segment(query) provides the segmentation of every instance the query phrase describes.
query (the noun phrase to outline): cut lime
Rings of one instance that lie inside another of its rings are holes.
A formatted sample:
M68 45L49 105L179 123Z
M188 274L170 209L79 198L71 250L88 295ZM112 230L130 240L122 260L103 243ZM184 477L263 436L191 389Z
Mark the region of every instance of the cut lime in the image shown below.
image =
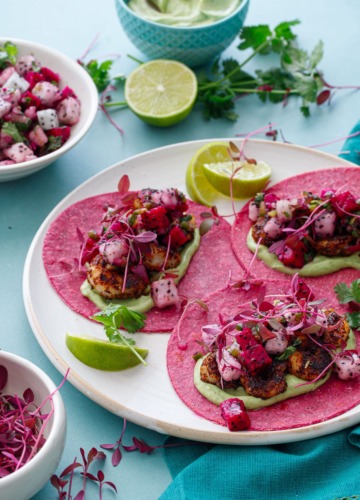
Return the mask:
M135 351L141 356L137 357L133 351L129 347L119 344L101 340L90 336L74 336L68 333L66 335L66 344L71 353L78 359L85 364L96 369L108 371L115 371L122 370L133 367L141 363L140 357L144 359L148 354L148 350L143 348L134 347Z
M263 190L271 175L271 167L263 161L259 161L255 164L244 161L232 161L229 157L227 161L207 163L203 165L203 170L206 177L210 184L218 191L229 197L231 192L230 187L232 181L232 196L235 198L247 198L252 197ZM231 182L231 177L234 172L234 174Z
M212 142L200 148L191 159L186 171L186 187L190 198L197 202L211 207L215 202L219 195L218 191L209 181L205 175L203 168L204 164L208 164L227 161L229 160L228 147L228 143L224 142Z
M176 124L186 118L191 111L195 102L197 94L197 79L193 71L183 64L176 61L159 59L142 64L131 73L126 80L125 87L125 99L128 105L133 112L146 123L157 126L164 127Z

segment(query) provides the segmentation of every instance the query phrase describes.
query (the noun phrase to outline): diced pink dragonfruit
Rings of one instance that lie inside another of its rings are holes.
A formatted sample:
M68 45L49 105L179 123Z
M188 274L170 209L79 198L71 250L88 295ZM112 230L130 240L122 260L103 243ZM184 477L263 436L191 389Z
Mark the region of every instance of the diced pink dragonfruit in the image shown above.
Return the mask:
M0 150L1 150L10 146L14 141L13 137L5 133L1 130L0 131Z
M52 105L59 100L61 94L59 90L56 86L49 82L41 81L34 86L32 90L33 95L39 98L43 105L48 106Z
M16 162L12 160L2 160L4 161L0 161L0 167L3 166L7 166L11 165L16 164Z
M37 116L37 110L36 106L31 106L24 111L25 116L26 116L32 120L35 120Z
M10 113L9 113L4 116L4 120L7 121L18 124L20 124L25 128L29 128L31 124L31 119L26 116L22 111L20 106L16 106L11 109Z
M7 114L11 109L12 106L10 102L6 102L5 100L0 97L0 118L1 118Z
M12 160L16 163L19 163L37 158L33 153L33 151L29 148L22 142L14 144L8 148L4 148L3 152L8 158Z
M41 147L45 145L48 141L48 138L43 129L38 125L36 125L33 130L29 133L29 140L36 144L36 146Z
M173 305L177 305L179 303L180 299L176 285L172 278L164 278L151 283L151 295L153 299L156 308L162 308Z
M73 97L67 97L60 102L56 109L60 123L68 125L72 125L76 124L79 120L80 114L80 104L78 100Z
M33 68L39 66L39 62L35 59L34 55L30 54L29 55L25 55L20 57L17 61L15 67L17 72L22 76L27 72L33 70Z
M4 69L4 70L0 72L0 86L3 86L5 82L9 79L12 74L16 71L14 67L11 66Z

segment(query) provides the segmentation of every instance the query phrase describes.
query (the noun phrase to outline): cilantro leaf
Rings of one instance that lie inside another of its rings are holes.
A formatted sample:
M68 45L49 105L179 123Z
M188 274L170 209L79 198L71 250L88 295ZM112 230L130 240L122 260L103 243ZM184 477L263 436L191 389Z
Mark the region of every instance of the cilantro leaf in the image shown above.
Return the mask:
M359 329L360 327L360 311L357 312L347 313L347 319L350 327L354 329Z
M80 63L83 67L89 74L93 80L99 92L102 92L110 83L111 79L110 72L113 62L112 60L107 60L100 63L96 60L92 59L86 64Z
M0 69L4 68L9 65L15 65L16 63L16 58L18 51L17 47L12 42L8 41L1 47L0 48Z
M129 310L127 307L110 304L106 309L95 314L92 318L93 319L103 324L107 328L117 329L122 328L126 329L130 333L134 333L143 327L145 323L145 315L141 313Z
M16 126L15 123L8 121L10 122L4 122L2 126L1 130L4 135L7 135L13 138L14 142L24 142L24 137L20 132Z
M348 286L343 282L338 283L334 288L337 298L341 304L348 303L353 301L360 304L360 279L356 279Z
M244 26L240 33L240 39L244 41L237 47L241 50L244 50L250 48L256 50L268 41L272 35L272 31L268 25L259 25L255 26Z

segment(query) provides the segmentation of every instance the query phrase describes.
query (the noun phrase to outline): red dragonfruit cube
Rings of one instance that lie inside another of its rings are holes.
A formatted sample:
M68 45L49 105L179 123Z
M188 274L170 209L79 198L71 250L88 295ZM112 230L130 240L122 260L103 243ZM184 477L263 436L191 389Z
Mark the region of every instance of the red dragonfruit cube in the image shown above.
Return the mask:
M250 348L258 344L257 340L254 336L251 329L247 327L245 327L235 336L237 343L238 343L241 350L245 350Z
M42 67L40 71L45 81L59 83L60 79L60 75L56 73L50 69L46 67Z
M25 81L26 80L28 81L30 85L29 90L32 90L35 85L40 82L44 80L43 76L38 72L33 71L29 71L24 74Z
M165 207L161 206L157 206L141 214L141 219L143 224L146 229L155 231L159 234L163 234L166 231L170 224L170 222L167 216L167 212Z
M360 205L355 198L349 191L345 191L334 196L329 200L332 206L339 216L344 216L344 211L350 213L360 210Z
M191 235L179 226L175 224L171 229L165 239L165 243L169 243L168 242L170 238L170 247L173 248L178 248L184 245L189 241L191 240Z
M50 136L57 137L61 137L62 139L62 144L66 142L69 138L70 137L71 129L69 126L64 126L62 127L55 127L51 129L47 130L47 135Z
M243 401L237 398L230 398L220 403L221 415L226 422L229 430L233 432L235 431L239 431L248 429L251 425L249 416L245 408Z
M242 366L246 368L250 375L256 375L264 369L272 364L272 358L268 354L262 344L259 343L249 349L242 351L239 356Z
M32 93L29 91L25 91L21 96L21 97L20 101L25 108L30 108L28 107L34 106L38 108L42 105L41 100Z
M68 86L65 86L61 91L61 100L62 100L68 97L72 97L76 99L77 99L77 96L73 90L73 89Z

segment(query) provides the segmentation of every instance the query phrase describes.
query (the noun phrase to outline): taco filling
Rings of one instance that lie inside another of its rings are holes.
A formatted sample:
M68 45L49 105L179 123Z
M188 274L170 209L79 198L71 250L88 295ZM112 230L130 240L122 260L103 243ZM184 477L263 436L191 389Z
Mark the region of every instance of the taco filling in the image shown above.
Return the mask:
M161 309L165 307L178 304L180 299L176 285L185 273L192 257L199 247L200 239L195 217L187 212L188 206L184 195L175 188L162 190L144 189L135 194L130 206L116 207L108 207L102 219L100 231L90 231L81 248L80 263L86 269L86 280L81 287L81 293L92 301L101 309L105 309L108 304L122 304L140 312L146 312L154 306Z
M206 308L192 307L170 337L167 355L167 366L174 389L182 400L198 415L232 430L241 430L250 426L251 430L266 431L280 430L307 426L330 419L347 411L360 402L360 357L358 353L359 345L355 334L350 327L343 307L336 302L326 286L317 288L319 301L304 282L296 274L292 279L290 287L285 281L269 281L266 285L266 294L263 286L253 287L247 291L231 286L213 293L203 299ZM244 411L248 413L249 419L244 419ZM244 422L249 422L249 426L244 427ZM234 407L238 413L233 416Z
M360 269L360 199L349 191L335 192L331 190L324 190L318 195L304 191L295 198L283 198L274 193L259 193L249 205L249 218L253 225L248 235L247 242L249 248L253 252L268 265L284 273L291 274L298 272L302 276L310 276L325 275L345 267L352 267Z

